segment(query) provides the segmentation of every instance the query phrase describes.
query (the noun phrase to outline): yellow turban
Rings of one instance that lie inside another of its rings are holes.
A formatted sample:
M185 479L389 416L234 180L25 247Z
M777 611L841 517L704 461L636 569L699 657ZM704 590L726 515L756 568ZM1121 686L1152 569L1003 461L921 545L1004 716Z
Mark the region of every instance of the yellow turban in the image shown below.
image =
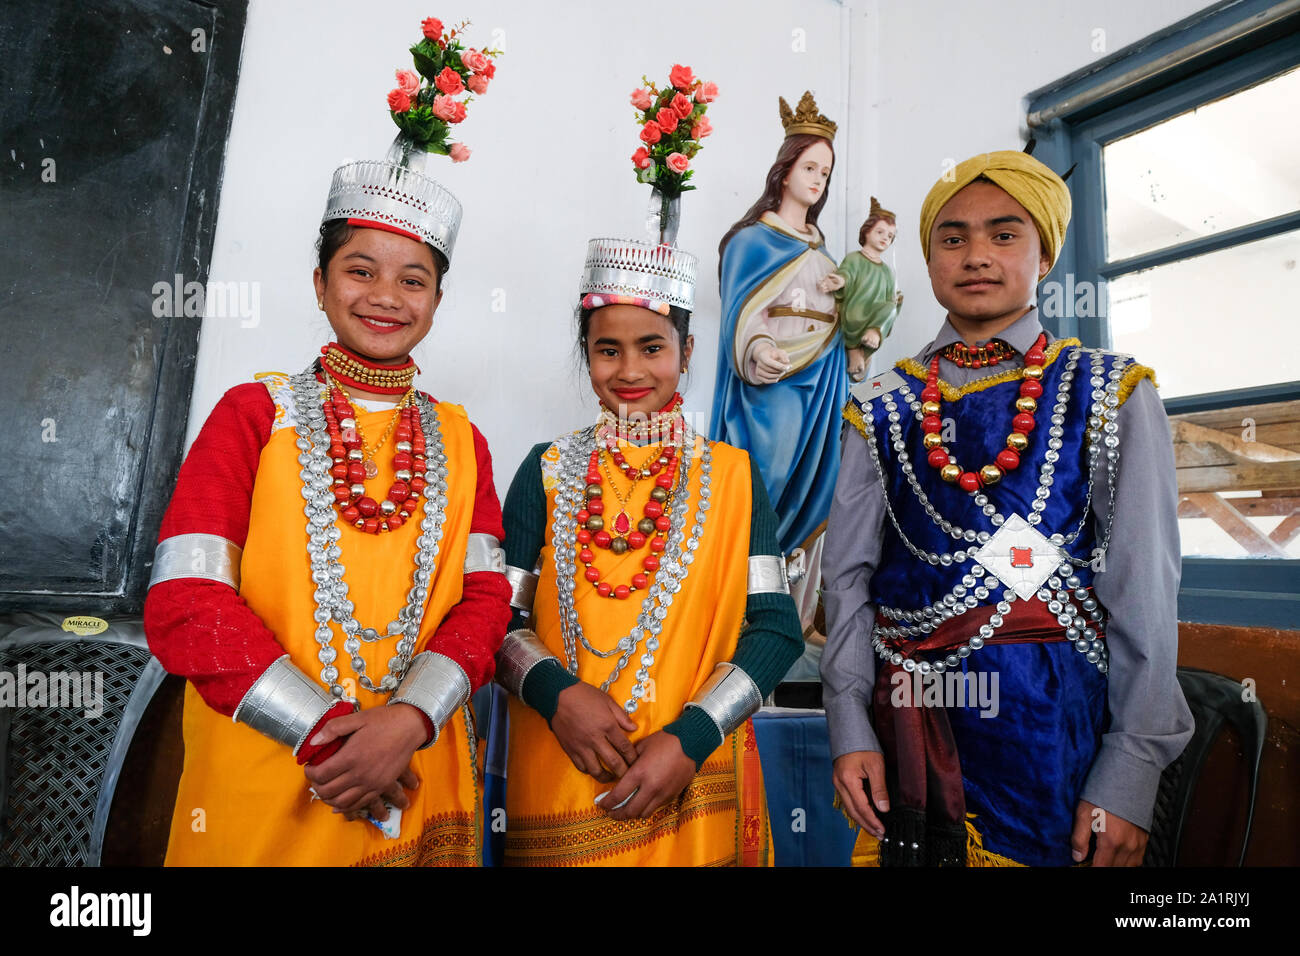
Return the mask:
M1054 265L1063 244L1071 214L1071 200L1068 188L1062 179L1047 166L1024 152L1005 150L975 156L961 163L933 186L923 202L920 217L921 244L926 261L930 259L930 234L940 211L958 192L980 176L984 176L1001 188L1024 207L1033 218L1050 265Z

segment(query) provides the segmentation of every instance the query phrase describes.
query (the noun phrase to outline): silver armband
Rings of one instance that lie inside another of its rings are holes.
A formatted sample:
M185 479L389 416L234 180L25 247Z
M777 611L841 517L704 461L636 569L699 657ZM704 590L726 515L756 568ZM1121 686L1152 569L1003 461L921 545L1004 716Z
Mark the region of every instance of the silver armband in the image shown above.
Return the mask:
M506 566L505 575L512 588L510 603L511 607L531 613L538 579L538 575L514 566Z
M296 757L311 730L338 701L319 684L294 665L286 654L268 667L243 697L232 716L232 720L242 723L272 739L291 747Z
M789 584L786 572L786 564L781 555L751 555L748 560L748 594L775 593L789 593Z
M718 664L713 673L687 704L685 708L698 707L706 712L720 731L719 744L762 706L762 696L757 686L747 673L733 664L724 662Z
M184 578L198 578L226 584L238 591L240 584L240 568L242 549L226 538L211 534L193 533L172 536L160 542L156 548L149 587L167 581Z
M466 574L485 571L504 573L506 568L504 553L497 538L486 533L472 533L468 535L463 571Z
M471 687L470 680L462 667L450 658L437 652L425 651L413 657L405 675L388 701L388 705L404 703L414 706L428 717L434 728L433 737L420 749L424 749L436 742L443 726L469 699Z
M522 687L529 672L538 664L547 660L558 660L545 646L533 630L517 629L507 634L496 658L496 680L511 693L522 699Z

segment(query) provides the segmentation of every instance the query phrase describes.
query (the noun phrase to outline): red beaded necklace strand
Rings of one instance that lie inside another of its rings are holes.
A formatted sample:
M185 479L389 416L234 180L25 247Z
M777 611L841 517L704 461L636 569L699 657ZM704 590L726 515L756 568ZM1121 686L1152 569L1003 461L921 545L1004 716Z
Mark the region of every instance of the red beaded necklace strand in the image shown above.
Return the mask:
M649 587L649 575L657 571L670 526L673 492L677 479L680 445L683 439L683 424L680 417L681 398L677 394L656 416L657 431L666 433L662 447L638 468L628 462L618 443L619 433L626 433L626 428L603 426L598 430L596 445L589 457L583 507L575 516L579 526L577 534L578 558L585 566L584 577L602 597L626 599L634 592ZM610 489L619 500L620 510L611 523L613 533L606 527L604 491L602 476L602 451L608 454L613 463L631 483L628 492L628 500L641 479L654 477L654 486L643 508L643 516L633 528L624 503L609 474ZM590 546L608 549L617 556L638 550L648 544L650 553L642 561L643 570L634 574L629 584L611 585L594 565L595 555Z
M413 404L414 392L409 390L397 407L393 435L396 441L392 463L396 475L386 497L380 503L366 495L365 480L375 474L368 474L362 436L356 422L356 413L344 390L326 375L330 395L322 405L330 441L329 454L332 460L333 491L340 516L362 531L374 534L395 530L414 514L421 493L425 487L425 438L418 410ZM376 454L387 439L386 435L373 450Z
M1004 449L996 456L996 464L985 464L978 472L964 471L942 443L941 392L938 385L940 356L936 355L931 362L925 388L922 392L923 442L928 452L927 460L945 481L958 484L963 490L973 493L983 486L994 484L1002 478L1004 473L1019 468L1020 454L1028 445L1027 435L1035 428L1036 401L1043 393L1041 382L1045 360L1046 334L1040 334L1034 345L1025 353L1019 396L1015 403L1016 413Z

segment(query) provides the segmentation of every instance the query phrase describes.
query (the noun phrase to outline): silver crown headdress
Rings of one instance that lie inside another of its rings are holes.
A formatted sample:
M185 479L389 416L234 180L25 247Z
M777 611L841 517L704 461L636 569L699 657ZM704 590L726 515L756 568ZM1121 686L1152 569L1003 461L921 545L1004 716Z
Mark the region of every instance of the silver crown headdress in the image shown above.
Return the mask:
M674 246L633 239L598 238L590 240L579 290L579 295L597 294L634 297L660 301L689 311L693 311L698 261L697 257Z
M412 143L405 135L398 134L384 161L359 161L339 167L334 174L322 222L337 219L361 219L417 236L443 253L450 262L462 214L461 204L450 191L426 174L426 165L430 154Z

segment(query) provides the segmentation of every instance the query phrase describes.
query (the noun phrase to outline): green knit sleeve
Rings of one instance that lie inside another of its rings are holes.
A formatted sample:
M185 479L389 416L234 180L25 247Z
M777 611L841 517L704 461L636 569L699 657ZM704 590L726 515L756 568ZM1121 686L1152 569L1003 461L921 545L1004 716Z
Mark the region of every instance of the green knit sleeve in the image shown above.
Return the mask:
M503 509L503 521L505 533L504 548L508 565L530 571L535 570L544 540L547 506L546 496L542 485L541 456L549 447L549 443L541 443L532 448L518 469L508 490Z
M532 448L516 473L507 494L503 511L505 537L506 564L531 572L535 570L545 538L547 502L541 476L541 457L551 443L541 443ZM557 661L539 663L530 671L522 688L523 700L550 721L557 707L559 693L578 681ZM514 608L511 629L528 627L531 615Z
M780 680L803 652L804 644L796 607L791 595L783 593L750 594L747 599L745 621L731 663L745 671L754 682L764 698L770 695ZM758 469L751 462L752 506L749 549L749 555L781 555L777 535L778 520L771 506ZM686 709L682 716L665 727L666 731L679 737L684 752L695 761L698 768L720 743L716 725L702 709L693 707Z

